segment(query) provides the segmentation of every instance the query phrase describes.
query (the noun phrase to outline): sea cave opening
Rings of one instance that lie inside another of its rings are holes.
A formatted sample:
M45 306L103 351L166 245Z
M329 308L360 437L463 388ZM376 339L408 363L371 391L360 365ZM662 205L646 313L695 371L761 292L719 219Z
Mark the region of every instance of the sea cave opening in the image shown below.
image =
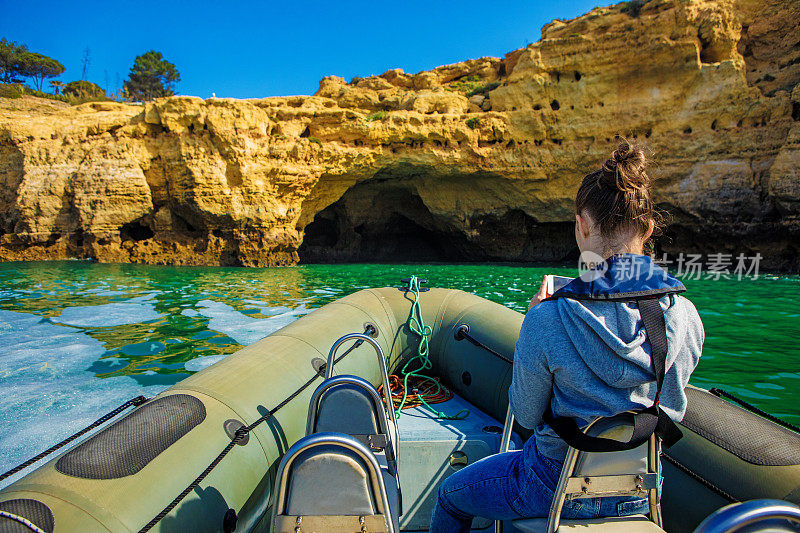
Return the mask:
M392 262L565 262L577 259L572 222L539 222L520 207L513 206L488 209L479 200L500 187L514 187L510 181L493 175L401 176L385 173L351 187L335 202L318 212L306 227L303 241L298 251L301 263ZM431 209L419 191L425 191L428 199L449 195L452 201L443 202L454 209L443 209L442 202Z

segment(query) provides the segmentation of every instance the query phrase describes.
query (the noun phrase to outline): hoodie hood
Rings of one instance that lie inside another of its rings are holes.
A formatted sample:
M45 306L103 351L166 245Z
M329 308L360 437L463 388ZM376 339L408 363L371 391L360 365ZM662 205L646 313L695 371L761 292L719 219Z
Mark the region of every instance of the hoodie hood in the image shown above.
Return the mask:
M569 338L577 352L589 368L601 381L614 388L631 388L653 381L654 373L649 344L639 311L633 299L646 296L658 297L665 314L668 342L667 369L673 364L685 336L686 322L681 320L669 320L676 303L675 293L686 291L683 284L654 263L649 256L625 254L607 259L604 267L574 280L553 295L551 299L557 300L558 311Z

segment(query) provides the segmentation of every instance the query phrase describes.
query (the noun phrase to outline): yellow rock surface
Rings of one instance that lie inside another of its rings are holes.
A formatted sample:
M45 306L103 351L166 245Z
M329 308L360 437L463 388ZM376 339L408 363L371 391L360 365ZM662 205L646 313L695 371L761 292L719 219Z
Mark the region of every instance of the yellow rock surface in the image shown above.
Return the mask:
M0 260L93 257L101 261L165 264L284 265L302 260L563 260L572 254L573 197L582 177L599 165L613 148L615 135L624 134L648 146L658 203L671 214L671 223L659 247L666 252L761 253L766 267L798 269L800 216L800 1L651 0L598 8L572 21L554 21L543 28L541 41L499 57L475 59L411 75L398 69L348 82L332 75L323 79L316 95L248 100L171 97L141 106L95 102L74 107L38 99L0 100L0 225Z

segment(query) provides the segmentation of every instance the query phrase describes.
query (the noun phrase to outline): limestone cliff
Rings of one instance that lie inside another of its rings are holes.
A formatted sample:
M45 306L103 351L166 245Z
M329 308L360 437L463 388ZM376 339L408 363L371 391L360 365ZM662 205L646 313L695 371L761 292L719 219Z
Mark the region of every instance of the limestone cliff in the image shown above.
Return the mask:
M500 58L480 58L412 75L397 69L348 82L335 76L323 79L316 95L245 100L172 97L141 106L97 102L74 107L34 99L0 100L0 259L87 258L105 261L181 264L282 265L299 261L375 260L563 260L573 254L573 199L579 181L611 152L617 133L645 142L651 154L658 203L671 214L671 224L659 246L666 252L761 252L767 267L797 270L800 266L800 2L741 0L652 0L599 8L571 21L555 21L544 27L542 40Z

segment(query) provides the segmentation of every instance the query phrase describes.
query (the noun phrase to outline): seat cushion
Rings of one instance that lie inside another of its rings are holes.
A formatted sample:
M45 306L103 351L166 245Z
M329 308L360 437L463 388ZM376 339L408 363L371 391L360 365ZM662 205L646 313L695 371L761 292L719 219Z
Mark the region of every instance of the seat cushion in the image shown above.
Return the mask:
M331 521L325 525L326 531L340 531L333 525L341 523L340 517L364 515L368 516L376 514L379 508L374 500L372 486L368 472L369 468L359 456L350 450L337 445L327 445L316 447L300 452L294 462L289 475L286 497L286 515L312 517L316 520L326 520L323 518L330 515ZM397 480L389 471L384 454L375 454L386 491L388 509L395 531L399 531L400 497Z
M371 515L377 512L369 480L368 468L356 454L349 450L340 446L319 446L300 453L295 461L289 476L286 498L286 514L295 516L306 515Z
M642 514L622 517L612 517L584 520L561 520L557 532L579 532L628 533L656 533L664 531ZM545 533L547 526L547 518L516 519L512 523L515 530L524 533Z
M578 477L626 474L647 472L649 443L646 442L640 446L631 450L612 452L583 452L579 454L579 458L573 475ZM633 427L629 425L619 425L619 420L615 417L608 419L602 419L596 423L591 432L601 437L621 441L627 441L632 437Z
M330 387L320 398L315 427L312 428L312 432L324 432L328 431L345 433L351 435L361 434L365 435L379 433L379 427L378 416L386 416L382 413L378 413L372 399L367 391L360 387L349 383L341 383Z

